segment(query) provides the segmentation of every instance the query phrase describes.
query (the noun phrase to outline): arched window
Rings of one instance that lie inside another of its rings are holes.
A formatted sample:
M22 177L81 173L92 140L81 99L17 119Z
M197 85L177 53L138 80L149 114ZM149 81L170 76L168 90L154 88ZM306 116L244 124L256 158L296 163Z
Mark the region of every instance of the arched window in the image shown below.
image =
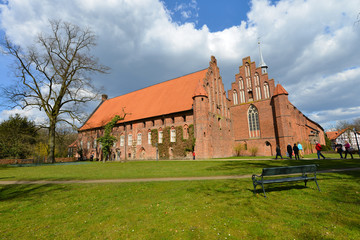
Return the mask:
M249 63L245 63L245 76L248 77L250 76L250 68Z
M256 100L260 100L261 98L261 92L260 83L259 74L257 73L256 72L254 78L255 86Z
M240 96L240 103L245 103L245 90L240 90L240 94L239 92Z
M242 90L244 89L244 82L242 77L240 77L239 82L239 89Z
M265 99L270 98L270 94L269 85L266 81L264 84L264 97Z
M142 145L142 135L143 134L139 133L137 135L137 145Z
M233 93L233 104L236 105L238 104L238 95L236 90L234 90Z
M260 137L260 132L259 119L258 112L257 108L253 105L250 105L248 112L248 118L249 130L249 134L250 138L253 138Z
M189 137L189 129L188 125L184 125L183 130L183 139L188 139Z
M152 139L150 138L152 138L151 134L151 130L149 128L148 133L148 144L151 145L152 143Z
M158 143L163 143L163 132L161 128L160 128L158 132Z
M170 131L170 142L176 142L176 130L173 126Z
M125 144L125 137L126 136L122 135L120 137L120 146L124 146Z

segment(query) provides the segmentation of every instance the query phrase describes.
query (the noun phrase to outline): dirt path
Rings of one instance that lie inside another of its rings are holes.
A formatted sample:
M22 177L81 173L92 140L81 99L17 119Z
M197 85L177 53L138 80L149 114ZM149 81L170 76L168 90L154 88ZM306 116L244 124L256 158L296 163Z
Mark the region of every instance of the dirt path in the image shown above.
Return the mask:
M80 183L78 184L95 183L116 183L139 182L150 182L173 181L187 181L210 180L217 180L236 179L251 178L252 175L231 175L227 176L216 176L194 177L178 177L156 178L148 178L126 179L109 179L87 180L45 180L25 181L21 180L17 181L0 181L0 185L21 184L73 184ZM360 168L348 168L346 169L333 169L318 171L318 173L329 173L333 172L354 171L359 171Z

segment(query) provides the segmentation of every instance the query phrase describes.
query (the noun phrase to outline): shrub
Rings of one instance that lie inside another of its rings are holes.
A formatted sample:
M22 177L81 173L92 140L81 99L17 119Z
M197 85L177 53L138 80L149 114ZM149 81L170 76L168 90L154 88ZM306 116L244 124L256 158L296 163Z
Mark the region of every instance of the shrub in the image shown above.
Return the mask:
M250 150L251 156L256 156L258 151L258 147L252 147L248 150Z
M242 151L245 150L245 145L240 143L234 146L234 150L236 154L236 156L241 156Z

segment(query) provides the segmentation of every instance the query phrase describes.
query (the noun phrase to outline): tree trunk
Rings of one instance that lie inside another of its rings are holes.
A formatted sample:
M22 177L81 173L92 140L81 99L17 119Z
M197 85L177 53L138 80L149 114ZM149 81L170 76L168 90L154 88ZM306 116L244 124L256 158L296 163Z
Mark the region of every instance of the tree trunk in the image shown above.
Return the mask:
M55 163L55 128L56 124L55 121L50 121L49 132L49 133L48 152L48 162Z

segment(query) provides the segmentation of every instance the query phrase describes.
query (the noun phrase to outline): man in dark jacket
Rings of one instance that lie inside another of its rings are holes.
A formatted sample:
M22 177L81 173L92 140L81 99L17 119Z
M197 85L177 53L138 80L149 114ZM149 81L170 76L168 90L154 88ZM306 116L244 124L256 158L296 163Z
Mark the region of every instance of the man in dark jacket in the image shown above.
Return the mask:
M295 142L293 148L293 149L296 161L297 160L299 160L300 159L299 154L299 149L296 144Z
M338 154L339 152L339 154L342 160L343 157L342 155L343 149L342 148L342 144L338 143L335 145L335 147Z
M287 150L289 158L292 159L292 154L293 150L291 145L289 143L287 146Z

